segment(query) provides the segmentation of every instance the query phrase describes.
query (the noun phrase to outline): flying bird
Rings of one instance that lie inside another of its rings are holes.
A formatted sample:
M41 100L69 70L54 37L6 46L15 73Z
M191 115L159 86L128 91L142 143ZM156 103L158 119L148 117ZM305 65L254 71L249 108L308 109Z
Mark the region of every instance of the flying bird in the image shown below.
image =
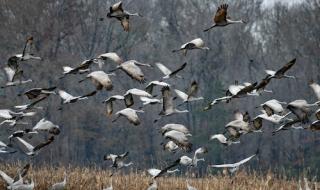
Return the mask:
M190 50L196 49L205 50L209 50L209 48L205 46L205 45L204 41L200 38L196 38L196 39L190 41L182 45L181 45L180 49L174 50L172 50L173 53L181 51L183 51L183 55L186 56L189 49Z
M283 67L276 71L270 70L265 70L265 72L269 75L268 78L273 78L277 79L286 78L291 78L296 79L296 77L294 76L290 76L285 74L296 62L296 58L292 60L283 66Z
M109 12L107 14L107 18L115 18L120 21L122 26L124 30L124 31L129 32L129 20L131 16L138 16L142 17L142 15L138 13L131 13L123 9L121 0L120 2L114 4L109 8Z
M184 69L186 67L187 63L182 64L180 67L173 71L169 70L166 66L161 63L156 63L156 65L159 69L164 75L162 78L162 79L166 79L173 78L174 76L178 78L182 78L181 76L176 73L178 73Z
M18 96L25 95L29 98L27 99L35 99L39 97L41 95L43 95L48 96L52 94L57 94L53 91L56 89L55 85L54 87L46 88L33 88L28 90L22 94L18 94Z
M109 76L112 75L116 75L114 74L108 74L103 71L94 71L87 75L85 79L79 81L79 83L80 83L88 79L91 79L92 82L95 86L97 91L98 90L102 90L104 87L107 91L111 91L113 89L113 85L111 80Z
M242 20L234 21L236 20L231 20L229 16L227 15L228 5L229 4L223 4L219 6L216 13L213 18L213 22L214 24L208 28L203 31L206 32L210 30L215 27L223 27L231 24L235 24L242 23L242 24L246 23L246 22Z
M24 152L26 155L30 156L34 156L38 154L41 149L47 146L53 142L54 140L54 136L51 136L47 141L37 144L39 145L34 146L27 142L23 139L19 137L14 138L16 139L23 145L24 145L27 150L28 151Z
M127 120L131 123L135 125L139 125L140 124L140 120L137 114L137 112L141 113L145 113L144 112L143 110L135 110L130 108L126 108L122 110L121 110L116 113L115 112L116 117L112 122L118 121L116 120L121 116L126 117Z
M63 90L59 90L58 93L61 98L62 98L63 102L63 104L67 104L74 103L80 100L88 99L88 97L93 96L95 95L97 91L94 91L84 95L80 96L73 96L65 91Z

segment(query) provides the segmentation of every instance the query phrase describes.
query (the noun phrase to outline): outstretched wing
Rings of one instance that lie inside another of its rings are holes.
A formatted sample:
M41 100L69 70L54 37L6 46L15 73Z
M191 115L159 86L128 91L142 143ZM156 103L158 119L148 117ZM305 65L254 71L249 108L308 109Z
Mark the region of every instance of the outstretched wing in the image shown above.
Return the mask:
M218 7L217 11L213 19L215 23L223 22L226 21L227 13L228 6L227 4L224 4L220 5L220 7Z
M186 67L187 63L185 63L182 65L177 69L169 74L170 78L171 77L175 75Z
M296 62L296 58L292 60L285 65L274 74L276 75L283 74L289 70L295 63Z

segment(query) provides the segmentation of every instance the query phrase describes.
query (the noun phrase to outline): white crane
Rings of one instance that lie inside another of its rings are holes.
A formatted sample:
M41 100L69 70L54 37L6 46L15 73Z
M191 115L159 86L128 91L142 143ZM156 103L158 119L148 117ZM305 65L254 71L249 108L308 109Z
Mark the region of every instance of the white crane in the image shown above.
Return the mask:
M94 59L90 59L83 61L81 64L74 68L67 66L63 66L63 76L58 79L60 79L64 78L66 75L75 74L73 75L78 74L82 74L90 71L90 68L89 67L94 63L95 63Z
M120 116L122 116L126 117L129 122L135 125L139 125L140 124L140 120L137 114L137 112L140 113L144 113L144 111L142 110L135 110L130 108L126 108L124 109L119 111L115 114L116 116L116 118L111 122L115 122Z
M23 139L19 137L14 138L16 139L23 145L24 145L27 150L28 151L24 152L26 155L30 156L34 156L38 154L40 150L46 146L47 146L53 142L54 140L54 136L51 136L47 141L37 144L39 145L34 146L27 142Z
M222 134L214 134L216 135L212 135L210 138L210 141L216 139L222 144L228 146L232 145L233 144L239 144L240 142L241 141L237 141L235 142L228 139Z
M143 66L150 67L152 66L150 64L146 64L139 62L135 60L130 60L125 62L124 62L119 65L114 69L109 72L111 72L115 71L119 69L123 70L128 76L135 80L139 81L140 83L144 83L145 81L145 79L144 74L139 66Z
M173 71L172 71L166 67L166 66L161 63L157 63L155 64L158 68L164 75L162 78L163 79L167 79L175 77L179 78L183 78L177 74L184 69L186 67L187 63L182 64L181 66Z
M175 50L171 51L174 52L183 51L183 55L185 56L187 55L187 51L189 50L198 49L205 50L209 50L209 48L205 46L205 45L204 41L200 38L195 38L197 39L194 39L182 45L181 45L180 49Z
M41 131L45 131L55 135L58 135L60 132L60 128L59 126L54 124L50 121L44 118L43 118L33 127L32 131L36 131L40 132Z
M160 104L163 102L159 99L153 98L144 97L140 97L141 102L142 100L143 106L150 105L148 104L152 105L156 104ZM142 107L138 108L141 109L142 109Z
M167 124L160 129L160 131L163 135L167 132L172 130L181 132L188 136L192 136L188 128L181 124L177 124L173 123L171 124Z
M165 143L161 143L162 146L163 144L163 149L165 150L169 150L167 151L174 153L179 149L179 146L172 141L168 141L168 142L164 144Z
M153 178L158 175L161 171L160 169L152 168L150 169L147 170L147 171L152 177ZM179 169L174 169L176 170L167 170L166 173L169 174L173 174L180 171Z
M64 174L64 180L61 182L56 183L53 185L52 186L50 189L51 190L64 190L66 186L67 182L67 175L65 171Z
M215 27L223 27L232 24L242 24L246 23L245 21L241 20L231 20L227 13L228 8L228 4L223 4L219 6L216 13L213 18L213 22L214 24L208 28L203 31L206 32L210 30Z
M218 168L229 168L234 171L239 169L239 167L249 161L258 154L258 150L255 154L236 163L230 164L214 165L209 165L209 167Z
M277 114L282 114L285 110L282 105L283 104L287 104L286 102L282 102L275 99L270 99L272 100L269 100L262 104L259 105L264 109L268 116L270 116L276 113Z
M309 104L306 100L300 99L302 100L296 100L291 102L287 105L287 109L288 109L303 123L305 123L309 122L309 116L311 112L310 108L315 107L313 106L318 106L320 103L320 102L316 102L312 104Z
M122 62L123 64L123 60L118 56L119 55L113 52L108 52L110 53L106 53L99 55L96 59L95 57L94 62L98 63L98 64L101 69L103 65L105 60L110 59L114 62L120 65Z
M320 85L314 82L315 81L310 81L309 87L310 86L311 87L313 91L316 96L317 99L320 100Z
M32 179L30 184L26 184L12 185L7 187L8 189L9 190L33 190L35 186L34 182Z
M96 94L96 91L91 92L88 94L87 94L80 96L73 96L65 91L63 90L59 90L58 92L59 96L63 99L63 104L67 104L74 103L80 100L81 100L89 99L87 98Z
M25 84L33 81L31 79L25 80L21 80L21 78L23 75L23 71L21 70L16 70L10 67L5 67L4 70L7 76L7 81L5 85L0 87L3 88L7 88L5 87L15 86L21 84Z
M15 108L21 111L32 109L34 108L35 109L43 109L43 107L41 107L35 106L35 105L44 100L49 97L47 96L46 96L39 98L40 99L33 101L35 102L28 103L30 104L20 105L14 106Z
M185 133L178 131L173 130L166 132L163 136L167 139L168 139L172 141L177 145L183 149L187 152L190 152L192 149L192 143L189 142L188 135L184 134Z
M124 158L125 160L129 153L130 152L126 152L124 153L119 155L113 154L109 154L104 156L104 160L108 160L112 161L112 163L111 167L118 169L120 169L124 167L128 167L133 164L132 162L126 163L124 163Z
M296 59L294 59L292 60L285 65L280 69L276 71L270 70L265 70L265 71L269 76L269 78L274 78L278 79L285 78L291 78L296 79L296 77L295 76L291 76L284 74L296 63Z
M115 18L120 21L122 26L124 30L124 31L129 32L129 18L132 16L138 16L142 17L142 15L138 13L131 13L123 9L121 0L120 2L114 4L109 8L109 12L107 14L107 18Z
M111 80L109 76L114 75L116 74L110 73L112 74L108 74L103 71L94 71L87 75L85 79L79 81L79 83L80 83L88 79L91 79L92 82L95 86L97 90L102 90L104 88L108 91L112 90L113 89L113 85Z
M107 116L111 116L113 112L113 102L117 100L124 100L124 96L119 95L115 95L113 96L112 96L103 101L104 104L105 102L106 106L106 112Z
M134 104L133 95L141 97L145 97L152 98L152 95L147 92L146 91L135 88L131 88L133 89L129 89L124 95L124 100L127 107L131 107Z
M175 108L173 101L173 99L171 91L169 87L164 87L162 88L163 106L162 111L160 113L160 118L157 119L153 122L156 122L164 116L168 116L179 113L186 113L190 111L186 110L179 110Z
M148 92L150 94L152 94L153 90L154 87L156 86L160 86L164 87L165 86L169 86L170 88L170 84L164 82L158 81L151 81L146 87L145 89L147 93Z
M23 50L22 54L20 54L14 55L19 58L20 61L23 61L31 59L40 60L41 60L41 57L35 56L31 53L31 49L33 44L33 37L31 36L27 38L24 49Z
M164 169L159 173L155 176L154 175L154 179L163 175L163 174L167 173L168 170L178 165L180 165L190 167L197 167L197 163L200 161L205 161L204 158L198 158L199 155L207 153L207 148L203 147L199 148L195 151L193 158L191 158L187 156L182 156L178 159L171 165L170 165Z
M52 94L57 94L53 91L56 89L55 85L54 87L44 88L33 88L28 90L22 94L18 94L18 96L25 95L29 98L27 99L33 99L37 98L41 95L43 95L48 96Z

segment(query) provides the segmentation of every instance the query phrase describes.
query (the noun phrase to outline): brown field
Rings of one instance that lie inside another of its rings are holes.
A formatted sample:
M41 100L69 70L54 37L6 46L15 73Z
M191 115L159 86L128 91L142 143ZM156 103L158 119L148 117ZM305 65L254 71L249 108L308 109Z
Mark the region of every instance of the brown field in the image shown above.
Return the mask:
M67 182L67 189L84 190L99 190L109 186L110 182L110 176L111 172L96 168L84 168L76 167L62 168L64 167L56 168L40 167L42 168L31 168L28 174L25 178L29 180L33 179L35 182L37 190L45 190L53 184L63 180L63 174L66 170L68 175ZM232 177L220 175L210 176L202 178L189 178L189 183L199 190L269 190L281 190L279 189L288 190L299 189L299 183L293 180L289 180L284 177L280 179L271 174L268 174L264 176L260 176L253 174L248 174L242 170ZM148 185L151 181L150 177L148 175L141 173L139 174L132 171L125 175L116 174L112 178L114 190L142 190L147 189ZM157 179L159 190L171 190L186 189L186 177L172 177L164 177ZM15 175L17 170L22 166L14 165L1 165L0 169L11 176ZM0 183L0 189L5 189L4 181L1 178ZM314 190L316 183L312 182L309 182L309 186ZM301 186L305 186L303 182Z

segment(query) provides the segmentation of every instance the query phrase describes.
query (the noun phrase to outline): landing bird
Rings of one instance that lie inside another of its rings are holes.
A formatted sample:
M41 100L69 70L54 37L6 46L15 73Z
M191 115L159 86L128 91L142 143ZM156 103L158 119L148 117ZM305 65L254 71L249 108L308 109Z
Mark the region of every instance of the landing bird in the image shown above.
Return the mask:
M34 101L35 102L28 103L30 104L20 105L14 106L15 108L21 111L27 110L35 108L36 109L43 109L43 107L36 107L35 105L39 103L47 98L48 98L48 96L44 96L40 98L39 99Z
M29 98L27 99L33 99L37 98L41 95L49 96L51 94L57 94L53 91L57 88L55 87L52 87L48 88L34 88L30 89L22 94L18 94L18 96L25 95Z
M80 100L84 100L89 98L87 97L94 96L96 93L96 91L91 92L87 94L80 96L73 96L65 91L63 90L59 90L58 93L61 98L62 98L63 102L63 104L67 104L74 103Z
M50 132L48 133L56 135L60 134L60 128L59 126L54 124L50 121L44 118L43 118L33 127L32 131L36 131L38 132L43 131Z
M222 134L214 134L216 135L212 135L210 138L210 141L216 139L222 144L228 146L232 145L233 144L238 144L241 142L239 141L235 142L228 139Z
M181 45L180 49L174 50L172 50L173 53L181 51L183 51L183 55L185 56L187 55L187 51L190 50L196 49L205 50L209 50L209 48L207 47L205 47L205 45L204 41L200 38L196 38L196 39L190 41L182 45Z
M94 71L87 75L85 79L79 81L79 83L80 83L88 79L90 79L95 86L96 88L96 90L102 90L104 87L107 91L111 91L113 89L113 85L111 80L109 76L114 75L116 74L111 73L113 74L108 74L103 71Z
M158 81L151 81L146 87L145 89L147 93L148 92L150 94L152 94L153 90L154 87L157 86L162 86L160 87L169 86L170 88L170 84L164 82Z
M153 122L156 122L164 116L168 116L179 113L186 113L190 111L186 110L179 110L175 108L173 101L173 99L171 91L169 87L164 87L163 86L162 91L163 106L162 110L159 115L160 115L160 118L157 119Z
M104 156L104 160L108 160L112 161L112 163L111 167L118 169L121 169L123 167L127 167L133 164L134 163L130 162L127 164L124 163L124 161L128 156L129 152L125 152L125 153L119 155L113 154L109 154Z
M178 131L184 133L185 135L192 136L188 128L181 124L177 124L173 123L171 124L167 124L160 129L160 131L162 134L163 136L166 132L170 131L175 130L173 131Z
M27 142L23 139L19 137L14 138L17 139L20 143L24 145L27 150L25 153L26 155L30 156L34 156L38 154L41 149L47 146L53 142L54 140L54 136L51 136L47 141L37 144L39 145L34 146Z
M33 81L30 79L26 80L22 80L23 72L22 70L17 70L13 69L10 67L5 67L4 70L7 76L7 81L5 85L0 87L3 88L4 88L12 86L16 86L21 84L25 84Z
M129 20L131 16L138 16L142 17L142 15L138 13L131 13L123 9L121 0L120 2L114 4L109 8L109 12L107 14L107 18L115 18L120 21L122 26L124 30L124 31L129 32Z
M111 116L111 115L113 112L113 102L117 100L124 100L124 96L119 95L116 95L112 96L103 101L104 104L105 102L106 106L106 114L107 116Z
M220 168L230 168L230 170L234 170L232 171L238 170L240 166L251 160L253 158L258 154L258 150L255 154L236 163L230 164L214 165L209 165L209 167Z
M162 78L163 79L167 79L175 77L179 78L183 78L177 74L184 69L186 67L187 63L182 64L180 67L173 71L169 70L166 66L161 63L156 63L156 65L158 68L164 75Z
M90 71L90 67L94 62L94 60L92 59L90 59L83 61L81 64L74 68L67 66L63 66L63 76L58 79L61 79L68 75L72 74L76 75L74 74L82 74Z
M208 152L207 149L208 148L202 147L200 148L198 148L195 152L193 158L191 158L187 156L182 156L178 159L171 165L170 165L164 169L159 173L155 176L154 175L154 179L161 176L165 173L167 173L168 170L176 166L180 165L190 167L197 167L197 163L200 161L204 161L204 159L202 158L199 159L198 156L200 155Z
M291 76L284 74L296 63L296 59L294 59L292 60L285 65L280 69L277 71L269 70L265 70L265 71L269 76L269 78L281 79L282 78L291 78L296 79L296 77L295 76Z
M303 123L305 123L309 122L309 115L311 114L311 110L310 109L315 106L318 106L320 103L320 102L316 102L312 104L309 104L306 100L300 99L302 100L296 100L291 102L287 105L287 109L288 109Z
M187 135L182 132L173 130L164 133L164 138L169 139L169 140L174 142L177 145L187 152L191 152L192 150L192 143L189 142L188 136L190 136L191 135Z
M275 99L272 99L267 101L264 103L259 105L265 110L265 111L268 116L270 116L274 114L282 114L285 110L282 105L283 104L288 104L285 102L281 102Z
M242 24L247 23L242 20L235 21L230 19L230 18L227 14L228 4L223 4L219 6L216 13L213 18L213 22L214 24L210 27L209 28L204 30L204 32L206 32L210 30L215 27L223 27L231 24L235 24L242 23Z
M67 180L67 175L65 171L64 174L64 180L62 182L56 183L49 189L51 190L64 190L66 186Z
M147 171L152 177L153 178L158 175L161 171L160 169L152 168L150 169L147 170ZM178 169L174 169L176 170L167 170L166 173L171 174L181 171Z
M144 112L143 110L136 110L129 108L125 108L125 109L119 111L115 114L116 116L116 117L112 122L118 121L116 120L121 116L126 117L127 120L131 123L135 125L139 125L140 124L140 120L137 114L137 112L141 113L145 113Z

